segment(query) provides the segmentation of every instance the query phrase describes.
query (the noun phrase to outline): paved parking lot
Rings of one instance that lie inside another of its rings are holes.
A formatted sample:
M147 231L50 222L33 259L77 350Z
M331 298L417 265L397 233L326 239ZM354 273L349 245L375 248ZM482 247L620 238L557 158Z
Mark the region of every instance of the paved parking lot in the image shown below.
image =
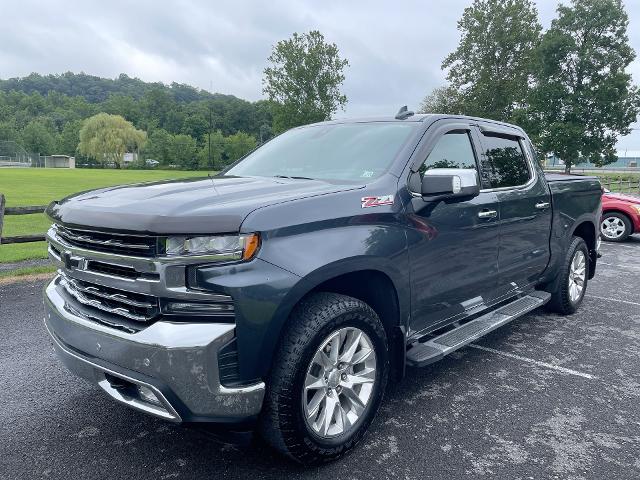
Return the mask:
M626 479L640 478L640 237L622 245L604 244L599 271L578 314L565 318L537 311L506 326L433 366L410 370L404 381L388 394L377 420L361 445L348 457L322 468L304 469L285 461L258 442L246 448L219 443L202 432L168 424L122 407L104 396L98 388L73 377L57 363L41 323L41 283L0 286L0 478L126 478L131 479L170 478L344 478L348 479L401 478L415 479L490 478Z

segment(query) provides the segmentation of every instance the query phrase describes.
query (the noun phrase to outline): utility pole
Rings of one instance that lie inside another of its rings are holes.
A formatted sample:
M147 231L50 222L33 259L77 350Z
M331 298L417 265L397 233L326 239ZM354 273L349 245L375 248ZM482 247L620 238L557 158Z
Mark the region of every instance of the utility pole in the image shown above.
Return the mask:
M211 168L213 169L214 165L213 166L211 147L211 143L212 121L212 107L210 103L209 106L209 122L208 143L208 162Z
M215 166L212 158L211 143L211 135L213 126L212 115L212 105L210 99L209 104L209 121L208 144L208 164L213 171ZM210 88L209 93L213 96L213 82L214 81L210 80Z

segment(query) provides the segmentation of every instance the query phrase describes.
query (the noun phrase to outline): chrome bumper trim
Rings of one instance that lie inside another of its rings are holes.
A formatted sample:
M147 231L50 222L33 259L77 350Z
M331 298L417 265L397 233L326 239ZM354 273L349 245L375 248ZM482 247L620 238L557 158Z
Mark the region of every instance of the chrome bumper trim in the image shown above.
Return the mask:
M136 384L149 383L135 380L133 373L155 381L171 392L170 398L176 397L183 406L187 417L203 421L210 419L239 420L257 415L261 410L266 386L262 381L249 385L231 388L221 385L218 364L218 351L235 337L235 328L234 324L206 323L176 323L165 321L158 321L138 332L131 333L115 329L75 314L66 307L65 299L57 290L58 286L55 278L45 289L45 324L55 342L56 350L68 368L78 375L100 384L105 372ZM103 383L101 387L115 399L132 407L157 416L162 416L126 398L120 398ZM167 402L167 395L163 395L164 399L179 415L177 419L167 418L174 421L185 420L182 407ZM111 367L107 369L97 364L104 363Z
M92 362L78 355L66 347L49 328L45 321L45 327L55 345L60 352L76 361L84 364L88 367L95 370L97 383L101 388L115 400L131 407L161 418L167 420L175 422L181 422L181 417L162 393L162 392L152 385L130 377ZM163 406L156 406L122 394L118 389L114 388L104 374L106 373L136 385L144 386L151 390L160 401Z

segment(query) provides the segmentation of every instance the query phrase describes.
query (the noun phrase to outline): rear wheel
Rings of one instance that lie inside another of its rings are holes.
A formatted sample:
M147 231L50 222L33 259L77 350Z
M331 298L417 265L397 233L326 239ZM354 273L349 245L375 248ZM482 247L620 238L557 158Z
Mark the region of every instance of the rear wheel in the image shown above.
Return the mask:
M614 242L621 242L626 240L629 236L631 234L632 228L631 222L627 216L623 214L615 212L609 212L602 215L601 226L601 234L604 240Z
M584 240L579 237L573 237L572 241L567 251L566 256L561 267L554 285L555 290L551 292L552 296L550 301L547 305L549 309L558 313L565 315L571 314L575 312L583 300L587 288L589 267L589 255L587 246Z
M364 302L347 296L330 293L317 293L303 301L294 311L280 345L268 383L261 423L262 436L273 446L301 463L316 464L338 458L355 446L362 437L376 414L382 398L388 375L387 341L384 329L375 312Z

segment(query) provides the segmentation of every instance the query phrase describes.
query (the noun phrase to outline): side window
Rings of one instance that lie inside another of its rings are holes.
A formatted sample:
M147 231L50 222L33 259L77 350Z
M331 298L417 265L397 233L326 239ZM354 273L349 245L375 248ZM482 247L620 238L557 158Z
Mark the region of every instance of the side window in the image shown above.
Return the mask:
M483 142L486 148L484 157L481 161L481 175L484 185L491 188L512 187L523 185L527 183L531 177L531 173L524 153L520 142L516 139L496 136L484 135Z
M470 138L468 132L464 131L455 131L447 133L440 138L433 149L419 169L421 178L427 170L438 168L467 168L472 169L476 168L476 162Z

